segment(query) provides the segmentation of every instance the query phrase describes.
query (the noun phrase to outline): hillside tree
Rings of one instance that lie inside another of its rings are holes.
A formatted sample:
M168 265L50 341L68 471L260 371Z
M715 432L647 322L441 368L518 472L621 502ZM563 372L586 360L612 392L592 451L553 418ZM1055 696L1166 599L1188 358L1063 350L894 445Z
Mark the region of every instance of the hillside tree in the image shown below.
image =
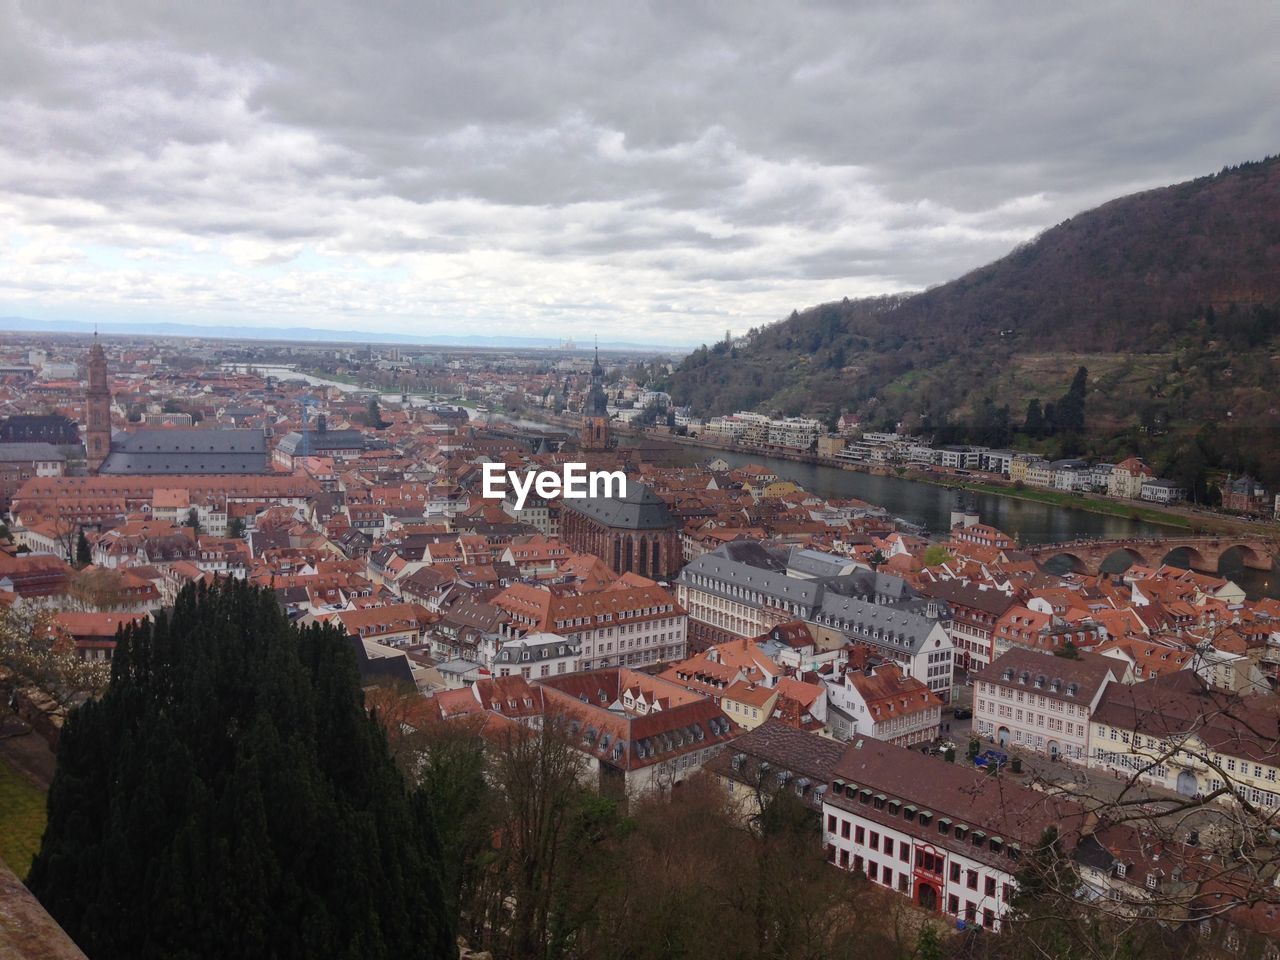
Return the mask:
M130 628L120 638L105 695L73 710L62 733L48 807L48 826L27 882L49 912L94 960L225 957L344 958L440 957L455 956L454 928L442 889L437 831L428 810L413 803L376 720L365 709L353 655L341 633L329 625L299 628L289 623L269 590L230 580L184 587L171 610Z

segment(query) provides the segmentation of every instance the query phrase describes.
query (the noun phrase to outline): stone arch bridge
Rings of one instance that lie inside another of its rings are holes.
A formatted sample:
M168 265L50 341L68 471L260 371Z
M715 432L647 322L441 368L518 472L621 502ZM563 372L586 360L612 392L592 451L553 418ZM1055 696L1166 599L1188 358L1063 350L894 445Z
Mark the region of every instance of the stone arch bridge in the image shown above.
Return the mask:
M1193 570L1210 573L1218 573L1223 554L1237 550L1244 566L1251 569L1271 570L1280 550L1280 539L1221 535L1141 539L1081 540L1062 543L1037 544L1026 548L1025 552L1042 565L1060 556L1068 561L1073 572L1096 575L1105 561L1115 555L1124 555L1131 563L1155 567L1164 562L1173 551L1185 550L1187 562Z

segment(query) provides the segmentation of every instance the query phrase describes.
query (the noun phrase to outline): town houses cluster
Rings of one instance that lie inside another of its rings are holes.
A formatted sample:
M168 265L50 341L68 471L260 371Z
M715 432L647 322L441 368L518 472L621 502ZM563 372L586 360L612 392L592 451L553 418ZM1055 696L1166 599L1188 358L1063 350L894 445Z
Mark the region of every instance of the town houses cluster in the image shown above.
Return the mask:
M1202 829L1165 839L1159 853L1133 824L1089 813L1069 787L1079 777L1131 778L1158 797L1213 798L1208 812L1280 811L1280 601L1254 598L1218 574L1137 562L1120 573L1050 572L1010 536L963 509L930 537L903 529L876 504L817 496L765 465L732 466L710 449L697 466L616 436L612 405L631 388L595 356L548 361L540 373L519 357L497 374L481 354L364 357L381 385L429 372L455 402L397 389L367 390L342 379L352 359L248 361L214 344L95 340L9 345L0 365L0 499L8 529L0 548L0 605L37 611L45 628L85 659L110 660L119 628L161 611L185 584L231 576L262 585L297 623L330 623L346 636L366 686L396 685L438 723L480 721L488 731L540 726L553 713L569 722L594 784L624 799L710 775L746 804L762 786L793 791L811 810L829 861L950 920L997 931L1015 895L1019 869L1051 825L1099 900L1194 888L1197 872L1230 863ZM929 451L894 436L842 437L841 454L982 469L1057 487L1059 475L1127 497L1145 497L1154 479L1142 463L1064 466L993 451ZM485 416L457 381L486 378L484 405L497 405L516 381L525 396L562 397L577 423L545 430ZM807 450L826 436L820 423L741 414L697 426L722 438ZM572 500L545 494L520 478L571 464L622 474L626 484ZM1248 905L1204 913L1195 895L1169 920L1275 933ZM511 477L503 496L484 496L485 476Z

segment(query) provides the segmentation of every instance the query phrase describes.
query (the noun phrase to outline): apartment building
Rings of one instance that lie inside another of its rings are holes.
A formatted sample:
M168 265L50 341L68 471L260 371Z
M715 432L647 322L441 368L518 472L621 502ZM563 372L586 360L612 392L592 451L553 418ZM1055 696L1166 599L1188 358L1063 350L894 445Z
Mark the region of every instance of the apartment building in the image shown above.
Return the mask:
M1100 655L1082 654L1077 661L1027 650L1010 650L974 675L974 731L1000 745L1039 753L1054 759L1062 758L1083 763L1089 755L1091 718L1108 684L1123 681L1126 667L1122 661Z
M991 587L960 580L942 580L923 584L920 589L924 595L939 602L944 610L942 623L955 645L955 665L963 670L980 669L992 660L993 636L997 622L1016 603L1010 595Z
M1032 855L1046 827L1055 827L1067 838L1078 833L1083 818L1081 808L1066 800L879 740L859 738L852 742L836 765L830 787L823 796L823 830L828 859L838 867L864 874L870 881L908 898L921 907L991 930L998 930L1016 892L1016 875L1025 857Z
M1253 698L1214 688L1192 670L1178 670L1140 684L1109 684L1092 717L1088 765L1168 789L1189 797L1206 796L1226 788L1220 802L1231 803L1234 795L1268 811L1280 810L1280 718Z
M827 682L828 727L837 739L850 740L860 736L868 736L904 747L937 739L940 729L942 700L918 679L905 676L896 664L885 663L863 670L848 669L838 682Z
M811 620L818 626L837 630L852 644L866 647L884 659L896 663L905 676L918 679L944 703L950 700L954 669L954 643L940 621L941 607L932 605L933 617L915 612L902 605L880 604L827 591Z
M558 635L549 633L532 633L519 637L505 640L497 651L491 664L485 664L495 676L502 677L518 675L526 679L536 679L576 672L579 668L580 645Z
M504 637L517 637L532 633L552 633L580 647L579 669L586 670L623 666L636 667L681 660L687 656L688 615L666 590L658 586L617 588L580 595L559 595L549 590L525 584L514 584L493 599L493 604L508 613L510 619L499 627Z

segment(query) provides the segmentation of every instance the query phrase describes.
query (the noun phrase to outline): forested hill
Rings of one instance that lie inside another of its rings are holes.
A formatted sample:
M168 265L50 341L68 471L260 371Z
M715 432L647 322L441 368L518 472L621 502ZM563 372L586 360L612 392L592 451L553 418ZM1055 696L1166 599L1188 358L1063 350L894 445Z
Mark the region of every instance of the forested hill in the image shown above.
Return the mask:
M1120 198L1064 221L990 265L920 294L823 304L749 334L744 342L699 348L673 374L673 397L707 414L752 409L832 418L842 412L859 413L868 427L906 426L933 430L948 440L989 440L1106 456L1137 451L1158 461L1175 459L1208 423L1215 431L1201 439L1199 452L1212 467L1255 470L1280 480L1280 454L1268 450L1280 417L1280 398L1275 397L1280 309L1280 156L1176 185ZM1049 403L1062 396L1081 365L1088 369L1085 430L1028 437L1021 431L1030 401Z

